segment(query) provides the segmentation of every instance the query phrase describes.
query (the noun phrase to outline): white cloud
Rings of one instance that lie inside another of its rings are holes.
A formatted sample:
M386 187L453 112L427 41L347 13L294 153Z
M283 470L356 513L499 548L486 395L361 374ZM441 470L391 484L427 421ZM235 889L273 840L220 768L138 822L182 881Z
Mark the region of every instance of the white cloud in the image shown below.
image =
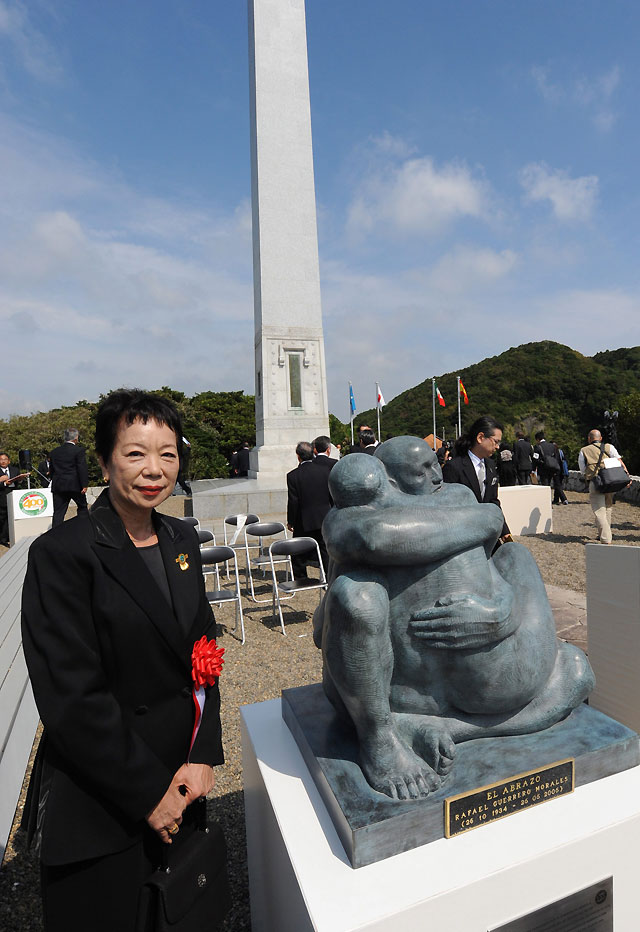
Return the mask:
M252 328L251 241L245 201L229 212L162 198L148 198L72 150L64 141L0 116L0 319L3 335L3 380L6 385L24 385L24 394L48 408L98 394L123 383L152 387L170 383L189 393L208 389L253 388ZM11 391L0 397L0 417L25 408Z
M417 234L432 235L440 232L462 218L486 219L490 212L489 187L483 178L475 176L465 163L454 161L437 166L430 157L410 157L408 148L403 142L386 134L382 139L373 141L372 159L357 187L348 211L347 225L349 233L357 235L367 234L412 236Z
M432 287L444 292L463 292L493 285L508 275L517 263L517 254L508 248L499 252L486 248L475 248L460 246L441 258L429 274L428 279Z
M598 178L594 175L584 176L572 179L566 171L559 169L552 169L543 162L527 164L520 173L520 182L525 192L525 202L550 200L555 215L558 220L584 222L590 218L594 209L598 193Z
M597 129L602 132L608 132L613 128L618 116L613 107L613 99L621 79L621 71L617 65L613 65L610 69L595 76L587 76L583 75L562 83L558 80L552 80L549 67L537 66L531 67L531 76L539 92L547 102L556 106L578 106L586 112Z
M55 49L39 30L34 27L30 20L28 8L25 3L12 0L0 0L0 40L3 36L13 49L23 69L31 76L41 81L50 82L59 82L63 77L63 68L58 54Z

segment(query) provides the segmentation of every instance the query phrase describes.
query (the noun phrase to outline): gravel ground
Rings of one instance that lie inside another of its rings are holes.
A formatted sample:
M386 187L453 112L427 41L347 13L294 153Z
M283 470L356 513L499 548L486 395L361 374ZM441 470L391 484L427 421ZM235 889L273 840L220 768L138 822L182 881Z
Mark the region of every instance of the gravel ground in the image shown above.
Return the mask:
M226 764L217 771L217 787L209 804L211 816L221 821L227 838L234 905L223 932L243 932L250 929L249 899L245 844L239 706L278 697L283 688L317 682L321 675L321 657L311 638L311 614L318 601L318 592L300 593L284 610L287 636L283 637L278 623L274 623L269 607L245 602L246 643L243 647L230 633L233 627L233 606L216 610L219 630L219 645L226 647L225 667L220 683L222 701ZM553 508L554 532L539 538L519 538L535 556L546 584L580 592L586 591L584 544L597 541L592 512L586 494L568 493L569 506ZM40 932L41 928L38 869L34 858L25 848L21 833L15 828L0 875L0 928L18 932ZM618 504L614 507L613 529L614 543L640 546L640 514L634 505ZM189 502L174 496L162 509L173 514L182 514Z

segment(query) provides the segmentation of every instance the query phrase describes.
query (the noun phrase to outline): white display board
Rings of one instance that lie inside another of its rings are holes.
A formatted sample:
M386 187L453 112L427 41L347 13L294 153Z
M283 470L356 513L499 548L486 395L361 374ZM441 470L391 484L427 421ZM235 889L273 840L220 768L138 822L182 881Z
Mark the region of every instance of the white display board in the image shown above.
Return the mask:
M50 528L53 516L53 493L48 489L15 490L7 495L7 502L10 546L12 546L20 539L33 536L44 532Z

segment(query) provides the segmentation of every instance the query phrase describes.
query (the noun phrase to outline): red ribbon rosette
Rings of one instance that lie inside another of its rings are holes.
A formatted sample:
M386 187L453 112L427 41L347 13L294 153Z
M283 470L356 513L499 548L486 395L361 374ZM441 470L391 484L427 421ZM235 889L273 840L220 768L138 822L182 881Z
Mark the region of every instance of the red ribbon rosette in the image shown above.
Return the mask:
M222 671L224 648L218 648L215 639L208 640L204 635L199 641L195 642L192 652L192 672L193 688L192 692L195 708L195 717L189 752L190 753L197 736L201 722L206 698L205 686L213 686Z
M195 642L192 653L192 677L196 690L202 686L212 686L220 675L222 671L224 648L218 648L215 639L208 640L204 635L199 641Z

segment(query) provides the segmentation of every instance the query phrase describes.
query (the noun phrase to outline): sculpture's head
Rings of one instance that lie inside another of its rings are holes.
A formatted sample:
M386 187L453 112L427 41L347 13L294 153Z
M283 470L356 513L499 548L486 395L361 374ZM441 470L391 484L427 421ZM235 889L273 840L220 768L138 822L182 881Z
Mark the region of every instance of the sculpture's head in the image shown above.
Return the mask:
M442 471L434 451L425 441L417 437L403 436L390 439L377 447L374 456L383 462L389 477L401 491L414 495L430 494L439 490L442 484Z
M358 453L341 458L329 474L329 488L336 507L341 508L369 504L380 497L389 486L389 481L384 466L374 457Z

